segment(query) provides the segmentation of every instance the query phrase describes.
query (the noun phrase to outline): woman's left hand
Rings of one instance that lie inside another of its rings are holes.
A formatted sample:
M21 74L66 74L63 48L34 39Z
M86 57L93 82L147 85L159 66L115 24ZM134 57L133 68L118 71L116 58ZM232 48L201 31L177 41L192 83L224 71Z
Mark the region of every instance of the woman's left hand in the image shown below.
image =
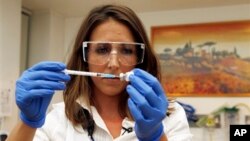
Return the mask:
M130 97L128 100L128 106L133 117L135 121L135 132L139 140L144 141L154 141L159 140L163 133L163 129L162 120L165 118L168 106L168 103L167 98L163 89L159 81L155 77L148 73L140 69L134 69L133 71L134 75L130 75L129 80L130 80L130 84L128 85L126 89Z

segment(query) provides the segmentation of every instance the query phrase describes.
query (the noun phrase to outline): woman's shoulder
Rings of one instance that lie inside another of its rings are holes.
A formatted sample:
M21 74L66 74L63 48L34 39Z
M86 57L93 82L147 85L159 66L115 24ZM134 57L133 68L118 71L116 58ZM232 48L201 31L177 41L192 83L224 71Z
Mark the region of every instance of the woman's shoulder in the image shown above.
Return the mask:
M64 129L67 126L68 122L68 120L65 114L65 109L64 102L59 102L61 103L52 104L47 115L45 121L45 125L44 123L43 128L47 130L47 131L56 130L57 130L63 127Z
M168 134L168 138L170 141L175 140L181 140L181 139L189 141L192 138L192 134L190 133L189 126L187 119L187 117L184 108L177 102L175 102L174 105L174 109L171 113L171 114L166 117L163 122L164 128L164 132Z
M65 112L64 108L65 110L64 102L61 102L56 104L51 105L51 108L50 108L45 120L45 122L43 126L37 130L35 138L37 140L50 140L54 138L63 138L58 136L59 135L63 135L63 133L65 133L68 127L69 122L67 118L66 117Z
M64 102L59 102L61 103L52 104L50 109L49 110L49 111L46 117L46 121L50 121L54 122L52 121L57 121L57 122L61 120L65 120L67 119L65 113L65 106Z
M168 126L165 126L169 128L172 127L176 127L176 125L183 125L181 126L185 125L184 126L188 125L187 120L187 118L184 110L182 106L177 102L176 102L171 106L173 106L172 109L171 113L167 116L166 117L163 121L163 124Z
M169 121L171 119L177 120L177 119L186 121L187 119L186 114L184 109L178 102L174 102L173 106L172 110L173 109L168 117Z
M178 113L178 111L183 113L184 112L185 112L183 107L177 102L176 101L174 105L176 110Z
M58 102L60 103L56 103L52 104L50 109L49 110L49 114L51 112L55 112L55 111L59 112L64 111L65 107L65 103L63 102Z

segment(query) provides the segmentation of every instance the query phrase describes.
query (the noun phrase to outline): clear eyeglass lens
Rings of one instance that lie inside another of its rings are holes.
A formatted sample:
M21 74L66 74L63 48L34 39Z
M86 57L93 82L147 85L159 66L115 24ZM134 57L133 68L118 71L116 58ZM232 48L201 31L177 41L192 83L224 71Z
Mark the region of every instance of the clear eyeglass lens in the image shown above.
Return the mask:
M84 61L85 61L91 64L99 65L103 65L107 63L111 58L111 55L117 55L117 58L119 62L123 65L131 66L139 64L143 62L144 54L144 44L138 43L133 43L113 42L83 42L83 51Z

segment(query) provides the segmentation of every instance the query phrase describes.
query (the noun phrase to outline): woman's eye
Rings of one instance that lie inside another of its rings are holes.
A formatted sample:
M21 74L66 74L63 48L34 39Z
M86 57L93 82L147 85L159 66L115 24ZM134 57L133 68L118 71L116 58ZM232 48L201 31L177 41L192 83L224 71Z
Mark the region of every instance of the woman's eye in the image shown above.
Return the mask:
M110 53L111 49L111 48L109 44L98 44L95 50L96 53L99 54L105 54Z
M124 45L120 48L122 49L120 50L122 54L124 54L129 55L134 54L135 49L134 48L133 46L129 45Z

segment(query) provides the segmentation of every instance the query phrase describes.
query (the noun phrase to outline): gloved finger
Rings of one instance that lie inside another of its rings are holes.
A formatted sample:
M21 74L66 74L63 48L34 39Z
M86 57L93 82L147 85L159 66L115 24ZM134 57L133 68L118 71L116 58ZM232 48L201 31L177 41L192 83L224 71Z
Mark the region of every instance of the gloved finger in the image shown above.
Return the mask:
M44 71L38 71L28 72L26 71L22 77L21 78L21 79L32 80L45 80L60 81L68 81L70 80L70 76L69 75L62 72L58 72Z
M130 78L130 84L145 97L149 103L152 107L158 107L162 104L158 102L160 101L158 100L160 100L158 96L155 93L152 88L138 77L134 75L133 74Z
M66 67L66 65L65 64L61 62L48 61L44 61L42 62L41 62L35 65L28 69L28 71L34 71L41 70L56 71L61 71L65 69Z
M31 109L32 107L29 107L32 102L32 104L34 109L34 107L40 107L42 106L43 108L43 105L47 107L48 104L42 104L45 103L50 103L51 100L54 94L54 91L41 90L42 89L38 90L35 90L31 92L29 92L28 91L27 96L20 98L16 100L20 108L21 106L24 109ZM32 110L32 113L34 114L35 110ZM39 112L41 112L40 110Z
M163 89L160 82L158 81L159 80L147 72L143 70L139 69L134 69L134 75L135 75L139 77L146 83L153 88L154 91L158 96L167 101L167 98ZM130 78L132 76L131 74Z
M133 117L136 121L144 119L144 118L141 113L142 112L138 110L136 105L131 99L130 97L128 100L128 106Z
M128 84L127 88L126 88L131 100L135 103L138 110L142 112L141 113L145 119L151 119L155 117L156 116L158 116L155 114L159 114L157 112L157 108L151 107L148 102L145 98L145 97L140 94L133 86L129 85Z
M52 96L55 92L54 90L44 89L38 89L27 91L25 89L19 88L15 91L17 91L16 94L16 103L22 103L22 105L26 105L30 103L33 100L39 98L47 98Z
M65 83L52 81L41 80L31 81L23 81L19 80L21 81L17 81L16 85L17 87L21 87L26 90L39 89L43 89L58 90L64 90L66 87Z
M62 72L54 72L50 71L40 70L41 71L36 71L28 72L30 71L25 71L22 76L21 79L30 80L45 80L60 81L68 81L70 80L70 76L69 75Z
M43 103L48 103L49 104L51 101L54 94L55 93L47 95L47 97L43 99ZM42 104L41 107L41 109L47 109L48 105L47 104Z
M28 99L28 98L31 99L35 99L42 98L46 99L50 98L48 99L52 98L52 97L55 93L55 91L54 90L42 89L34 89L36 90L31 90L29 91L29 95L25 97ZM44 100L43 102L45 102Z

